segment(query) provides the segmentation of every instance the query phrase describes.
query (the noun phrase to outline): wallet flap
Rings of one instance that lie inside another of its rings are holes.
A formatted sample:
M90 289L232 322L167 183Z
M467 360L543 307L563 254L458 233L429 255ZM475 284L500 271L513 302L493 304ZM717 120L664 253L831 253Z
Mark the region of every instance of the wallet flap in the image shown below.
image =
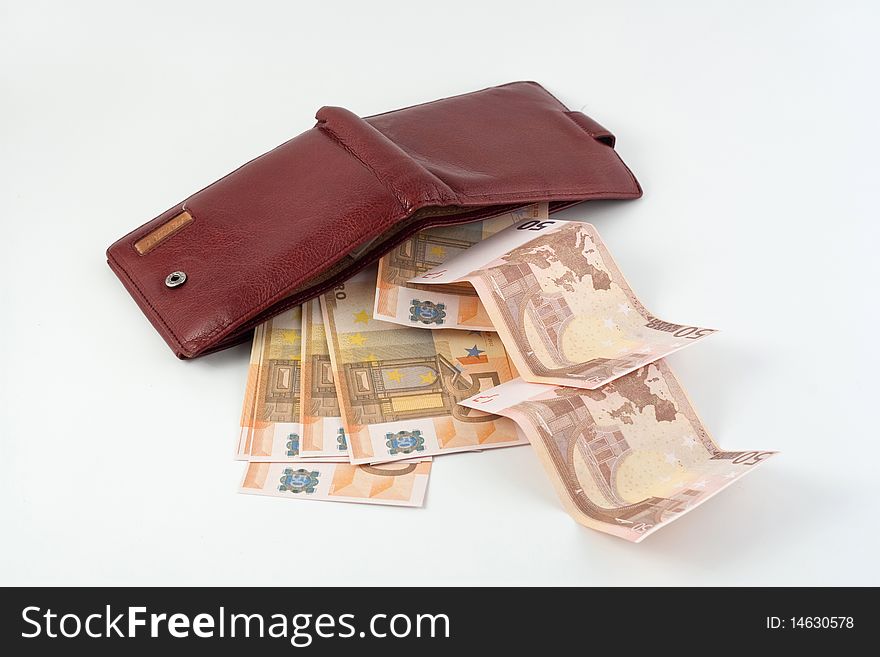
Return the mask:
M344 108L324 106L317 113L318 127L333 138L354 157L375 174L377 178L390 190L405 211L410 212L416 205L433 204L443 206L457 202L456 196L449 187L366 121Z

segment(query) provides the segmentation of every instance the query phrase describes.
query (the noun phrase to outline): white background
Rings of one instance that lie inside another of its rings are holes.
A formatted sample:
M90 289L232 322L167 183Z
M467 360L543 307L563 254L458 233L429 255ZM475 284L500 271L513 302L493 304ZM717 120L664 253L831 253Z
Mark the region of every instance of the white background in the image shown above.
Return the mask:
M341 584L880 584L878 496L878 158L878 13L870 2L465 2L337 3L21 2L0 9L0 230L2 414L0 418L0 584L217 584L316 585ZM321 104L341 105L364 115L518 79L535 79L618 134L618 149L644 186L643 200L581 206L562 215L593 220L644 303L662 318L718 327L723 333L670 358L710 430L724 448L780 449L784 454L638 546L580 527L566 515L529 447L436 459L425 509L401 509L251 497L235 493L243 466L232 459L248 358L247 345L193 362L177 361L105 264L104 250L112 241L245 161L311 126Z

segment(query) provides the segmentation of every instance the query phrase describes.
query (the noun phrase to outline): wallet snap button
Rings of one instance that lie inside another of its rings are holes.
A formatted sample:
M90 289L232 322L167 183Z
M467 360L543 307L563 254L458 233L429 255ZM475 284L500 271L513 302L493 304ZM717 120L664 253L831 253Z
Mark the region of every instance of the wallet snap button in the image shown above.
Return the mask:
M185 272L181 271L174 271L167 276L165 280L165 285L169 288L173 288L177 287L181 285L186 282L187 277Z

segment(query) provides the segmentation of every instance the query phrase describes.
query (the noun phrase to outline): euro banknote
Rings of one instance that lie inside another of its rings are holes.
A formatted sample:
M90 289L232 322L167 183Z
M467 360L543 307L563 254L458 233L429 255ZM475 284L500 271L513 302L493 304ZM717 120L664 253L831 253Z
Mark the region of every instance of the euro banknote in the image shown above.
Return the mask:
M557 220L527 220L510 227L412 280L429 285L445 285L467 281L474 287L520 375L529 382L595 389L615 379L715 333L714 329L663 321L648 311L630 288L592 224Z
M256 400L261 359L262 355L262 339L263 325L258 325L255 329L252 343L241 415L239 434L235 451L235 458L239 460L246 460L250 447L251 432L255 422Z
M459 406L456 402L515 377L501 341L494 333L446 329L426 331L373 318L376 270L374 265L322 296L321 302L332 370L351 461L355 464L385 462L424 456L525 444L513 421Z
M510 417L518 424L531 442L566 511L583 525L636 543L708 499L774 455L772 451L724 451L716 445L697 415L684 390L663 359L640 368L596 390L591 390L530 383L518 378L462 402L464 406Z
M494 331L492 323L477 295L470 285L454 284L430 287L407 281L465 251L480 241L520 221L531 219L543 220L548 218L548 203L537 203L486 220L463 224L430 228L422 231L404 241L379 259L373 315L376 319L408 326L416 325L423 328L454 328L484 331Z
M379 466L359 466L342 463L312 462L299 463L255 462L248 463L239 491L243 493L306 500L347 502L404 506L423 506L432 463L423 461L387 464Z

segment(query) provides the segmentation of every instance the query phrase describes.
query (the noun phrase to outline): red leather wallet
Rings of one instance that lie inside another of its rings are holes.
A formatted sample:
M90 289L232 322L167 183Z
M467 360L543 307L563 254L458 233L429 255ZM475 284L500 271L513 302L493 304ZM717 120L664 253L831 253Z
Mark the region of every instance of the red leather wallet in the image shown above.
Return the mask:
M252 328L277 313L332 288L418 230L435 225L480 220L532 202L549 201L551 212L585 200L637 198L642 194L637 181L613 149L615 138L608 130L580 112L571 111L536 82L517 82L361 119L343 108L327 107L318 110L316 126L246 164L115 242L107 251L108 263L161 335L180 358L192 358L248 340Z

